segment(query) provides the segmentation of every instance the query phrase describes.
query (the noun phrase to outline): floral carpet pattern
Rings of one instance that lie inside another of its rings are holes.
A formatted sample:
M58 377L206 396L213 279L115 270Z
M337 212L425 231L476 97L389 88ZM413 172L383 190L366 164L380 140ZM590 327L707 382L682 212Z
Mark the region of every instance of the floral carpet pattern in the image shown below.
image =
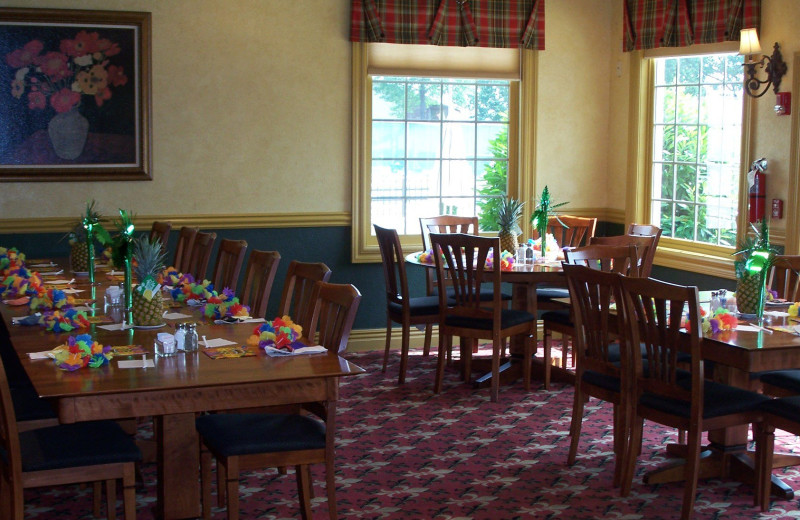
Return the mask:
M527 394L519 382L501 387L500 402L490 403L488 389L476 389L460 382L456 368L448 368L443 392L436 396L432 391L436 356L426 358L413 351L405 386L396 385L399 358L393 353L388 371L381 374L382 353L347 354L348 358L368 371L365 375L343 379L337 417L337 494L339 518L359 519L617 519L622 520L679 518L683 489L682 484L644 485L641 474L668 461L662 446L676 439L676 433L648 422L645 427L645 439L630 497L622 498L612 486L613 470L611 406L593 399L586 407L578 459L573 467L566 466L573 387L555 382L548 392L537 386ZM700 480L695 508L695 519L763 519L800 518L798 499L773 502L770 512L762 514L753 505L753 488L728 480ZM293 471L280 476L274 468L248 474L240 484L241 517L249 519L287 519L300 517ZM25 491L26 519L91 518L91 490L75 486ZM138 518L148 520L155 516L155 465L143 465L144 484L137 489ZM314 518L327 518L323 466L311 469L315 480ZM776 445L784 452L800 453L800 441L794 436L778 431ZM800 471L794 468L776 471L791 486L800 488ZM213 519L225 518L225 508L213 508Z

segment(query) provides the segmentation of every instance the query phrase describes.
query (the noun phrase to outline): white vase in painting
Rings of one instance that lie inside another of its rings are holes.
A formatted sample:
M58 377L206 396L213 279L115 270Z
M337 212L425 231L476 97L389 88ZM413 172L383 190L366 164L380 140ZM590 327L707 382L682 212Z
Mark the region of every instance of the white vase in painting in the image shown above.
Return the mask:
M89 122L77 109L73 108L67 112L60 113L53 117L48 125L48 133L54 150L57 156L63 159L72 160L80 156L84 148L88 134Z

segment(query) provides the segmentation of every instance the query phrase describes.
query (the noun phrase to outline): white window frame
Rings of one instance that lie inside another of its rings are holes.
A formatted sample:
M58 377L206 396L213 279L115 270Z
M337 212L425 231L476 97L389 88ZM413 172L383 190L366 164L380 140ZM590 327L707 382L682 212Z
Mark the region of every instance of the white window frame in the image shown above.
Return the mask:
M371 111L372 86L369 71L369 49L371 44L353 43L352 78L353 85L352 160L352 203L351 258L353 263L380 262L380 252L372 229L370 204L371 186ZM508 179L510 195L521 200L531 200L535 191L534 178L536 137L534 130L534 112L536 93L535 73L538 55L533 51L520 50L519 59L521 80L511 82L510 95L510 106L515 107L509 117L509 164ZM497 77L490 72L488 76L468 70L464 64L459 64L459 69L449 68L438 73L405 71L401 75L455 77ZM400 237L405 251L411 252L422 248L421 233L411 233Z

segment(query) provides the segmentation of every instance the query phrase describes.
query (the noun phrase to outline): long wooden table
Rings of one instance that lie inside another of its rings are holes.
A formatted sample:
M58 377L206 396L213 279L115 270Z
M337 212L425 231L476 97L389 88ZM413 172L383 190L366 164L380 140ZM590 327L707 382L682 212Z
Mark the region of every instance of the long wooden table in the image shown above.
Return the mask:
M314 402L330 403L338 400L338 378L359 374L365 371L334 353L271 358L260 351L257 356L214 360L199 351L165 358L155 357L155 368L119 369L117 358L99 369L85 368L72 372L59 371L51 360L31 360L27 354L51 349L65 342L70 334L46 332L42 327L11 325L12 317L28 315L27 307L0 306L9 341L40 397L53 401L61 423L154 416L158 444L158 517L165 519L200 517L199 456L199 440L194 426L195 414L199 412ZM95 340L105 345L139 344L147 349L152 360L156 332L173 332L170 324L157 330L130 329L110 332L93 325L90 332ZM244 345L256 324L217 324L203 323L198 326L199 335L211 339L221 337ZM104 290L79 283L75 287L87 289L78 298L87 298L94 292L101 303ZM202 321L196 316L184 321ZM103 281L105 276L98 272L97 279ZM102 314L103 306L100 302L97 313Z

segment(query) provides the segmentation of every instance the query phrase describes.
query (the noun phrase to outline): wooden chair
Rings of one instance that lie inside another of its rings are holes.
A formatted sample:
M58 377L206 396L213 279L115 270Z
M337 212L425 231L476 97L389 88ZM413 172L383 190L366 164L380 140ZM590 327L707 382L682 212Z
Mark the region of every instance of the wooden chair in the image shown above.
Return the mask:
M420 223L423 246L423 250L427 251L431 249L430 233L461 233L478 235L479 231L479 220L477 216L440 215L432 217L420 217ZM431 269L425 269L426 285L426 294L429 296L436 296L436 292L438 288L438 283L436 279L436 272ZM425 330L425 337L423 347L423 355L428 357L432 335L432 324L427 324ZM492 295L485 295L487 299L491 299Z
M161 241L164 251L166 251L172 226L172 223L168 221L153 221L149 238L152 243L156 239Z
M763 415L761 424L755 424L753 429L756 442L755 468L756 472L756 505L761 507L762 512L769 510L774 452L774 432L775 428L795 434L800 436L800 394L776 399L770 399L761 404L759 408Z
M409 290L405 267L405 259L397 232L393 229L387 229L374 225L375 230L381 254L386 292L387 306L387 323L385 349L382 371L386 372L391 345L392 323L395 322L401 325L402 342L398 384L404 384L408 361L411 325L426 325L426 337L428 327L438 322L439 316L439 296L433 295L411 298Z
M558 215L548 217L547 232L553 235L557 242L560 248L570 247L571 248L587 246L595 233L597 222L597 218L580 217L567 215ZM533 230L534 238L539 238L537 230Z
M314 305L313 294L314 284L318 281L327 282L331 275L331 270L323 263L310 263L293 260L289 266L284 283L278 314L290 316L294 322L302 326L305 333L309 328Z
M190 263L197 233L199 232L199 228L195 227L189 227L185 226L180 229L173 265L180 273L188 273L191 267Z
M777 291L779 297L791 302L797 301L800 287L800 255L779 255L774 257L772 265L768 276L767 285L770 289Z
M116 517L116 481L122 479L124 516L125 520L134 520L136 516L135 491L135 464L141 460L141 453L131 438L113 421L82 422L34 429L23 432L18 430L12 402L11 393L3 365L0 361L0 446L4 455L0 460L0 506L3 510L0 517L16 520L24 519L24 503L23 490L27 488L104 481L106 485L107 513L109 520Z
M281 257L277 251L265 251L253 250L250 255L245 272L245 280L243 296L241 302L250 307L250 315L255 318L265 318L269 299L275 276Z
M580 265L607 272L614 272L629 276L636 276L639 272L637 264L638 259L636 246L632 245L592 245L565 251L565 264ZM545 389L549 389L551 380L552 366L552 334L557 331L562 337L562 347L561 368L567 368L568 346L568 339L574 335L575 327L571 309L575 309L570 293L570 305L558 310L549 310L542 315L543 327L543 351L544 385ZM577 359L577 355L573 353L573 358Z
M217 253L217 257L213 273L212 280L215 289L221 293L223 289L227 288L235 293L238 285L238 281L247 248L247 242L243 240L222 239Z
M768 399L762 395L705 379L700 341L702 337L697 288L674 285L652 279L622 277L622 290L624 299L623 326L627 344L642 347L629 349L633 356L631 386L632 418L628 444L625 456L627 460L621 484L623 497L629 493L642 440L643 421L647 419L663 425L687 431L688 439L686 462L684 469L685 486L681 518L688 519L692 516L700 467L701 439L702 432L757 422L760 418L759 405ZM685 308L690 325L684 334L681 329ZM684 362L679 360L680 351L689 352L690 358ZM688 373L679 367L688 364L690 368Z
M461 352L465 378L469 378L473 343L479 339L492 340L492 360L491 401L496 402L499 396L499 369L504 337L523 336L523 374L525 389L530 390L531 360L536 323L535 316L525 311L503 308L501 304L501 269L486 270L485 264L489 252L493 252L494 258L499 258L501 253L499 239L462 234L434 234L430 235L436 264L440 313L439 318L439 344L437 368L434 390L438 394L441 390L446 353L450 350L453 336L461 338ZM480 299L481 284L485 282L490 283L493 290L493 299L490 303ZM445 269L452 282L452 296L448 295L446 286Z
M658 241L659 241L662 234L662 230L659 226L639 224L631 223L628 228L627 235L645 237L656 237L654 247L648 251L648 255L644 257L645 259L644 265L648 266L652 269L655 253L656 255Z
M617 320L611 303L621 301L621 277L619 273L598 270L579 265L563 265L572 303L574 327L572 332L575 346L576 372L573 408L570 430L571 440L567 463L572 466L575 462L578 449L585 404L591 396L613 404L615 469L614 474L614 485L618 486L621 479L630 411L628 386L630 373L628 347L623 341L619 341L612 331Z
M659 239L659 235L648 236L632 235L617 235L619 236L599 237L593 237L590 241L590 245L602 245L625 246L632 245L636 247L637 267L638 272L636 276L647 278L651 275L654 257L654 253Z
M216 239L216 233L212 232L197 232L189 262L189 268L188 272L192 274L198 282L205 279L207 273L211 255Z
M195 421L201 437L201 471L203 506L203 518L210 518L211 498L211 455L217 459L218 482L225 482L224 486L217 485L220 497L227 496L227 519L232 520L239 518L239 472L259 468L295 466L302 519L312 519L310 498L313 494L309 464L324 463L326 467L326 488L330 519L337 519L335 488L334 452L335 446L335 401L304 404L304 413L232 413L203 415ZM320 337L319 343L330 350L341 352L346 346L361 297L360 293L353 285L316 282L313 289L315 301L308 335Z

